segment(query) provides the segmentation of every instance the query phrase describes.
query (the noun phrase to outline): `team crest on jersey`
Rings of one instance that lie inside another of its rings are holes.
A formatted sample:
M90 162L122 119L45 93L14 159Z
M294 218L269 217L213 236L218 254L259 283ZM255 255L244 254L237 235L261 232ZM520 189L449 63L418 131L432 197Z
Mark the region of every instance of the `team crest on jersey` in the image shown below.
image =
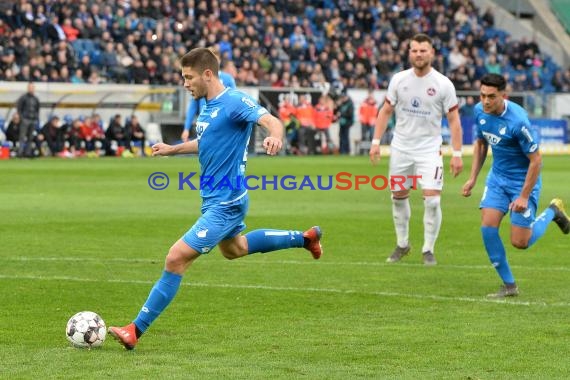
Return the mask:
M217 117L218 115L219 110L221 109L218 108L214 108L210 115L210 116L212 119Z
M421 105L421 99L418 97L413 97L411 101L411 105L415 108L419 108Z
M431 87L426 90L428 91L426 91L428 96L434 96L436 94L436 90L432 87Z
M500 135L504 135L506 132L506 126L504 126L499 129L499 133Z
M483 132L482 131L483 135L488 142L489 144L494 145L498 144L502 139L502 138L494 134L487 132Z

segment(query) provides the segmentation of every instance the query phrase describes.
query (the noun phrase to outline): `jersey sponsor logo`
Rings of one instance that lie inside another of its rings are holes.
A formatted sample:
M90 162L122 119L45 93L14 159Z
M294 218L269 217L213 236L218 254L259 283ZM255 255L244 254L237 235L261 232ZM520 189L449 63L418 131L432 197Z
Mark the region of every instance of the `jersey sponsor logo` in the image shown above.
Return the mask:
M529 152L532 153L534 153L537 149L538 148L538 144L534 144L529 148Z
M242 96L241 101L247 105L251 108L253 108L257 106L255 102L251 99L247 97L243 97Z
M432 87L431 87L426 90L428 91L426 91L428 96L434 96L436 94L436 90Z
M421 105L421 99L418 97L413 97L411 101L411 103L412 107L417 108L419 108Z
M200 140L203 134L209 125L211 123L201 121L197 121L196 124L197 139Z
M483 135L488 142L489 144L494 145L498 144L502 139L502 138L494 134L487 132L482 132Z
M220 110L219 108L215 108L211 113L210 116L212 119L216 118L218 115L219 110Z
M265 108L261 108L257 111L258 115L262 115L268 113L268 112Z

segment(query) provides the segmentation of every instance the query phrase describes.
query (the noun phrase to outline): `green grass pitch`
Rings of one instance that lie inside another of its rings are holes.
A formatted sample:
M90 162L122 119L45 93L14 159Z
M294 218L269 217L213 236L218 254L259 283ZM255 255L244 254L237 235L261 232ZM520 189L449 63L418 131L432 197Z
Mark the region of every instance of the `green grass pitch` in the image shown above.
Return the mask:
M197 159L184 157L163 159L8 160L0 163L0 378L13 379L43 378L70 379L90 378L143 379L357 379L566 379L570 372L570 241L553 223L541 241L525 252L508 245L508 217L501 231L521 296L505 302L486 300L485 295L497 289L501 281L489 263L480 238L478 205L489 161L471 198L464 198L459 194L470 168L470 158L465 158L465 170L456 180L447 174L443 198L443 224L436 250L439 265L428 269L421 264L423 203L419 192L412 193L411 255L398 265L384 263L395 245L389 191L374 191L369 185L360 190L251 191L247 228L305 229L318 223L323 229L324 256L315 262L306 251L297 249L256 255L227 262L216 249L191 266L175 299L131 353L124 350L109 337L101 349L81 350L72 348L64 337L66 320L81 309L98 312L109 325L121 325L133 320L162 269L164 257L171 246L199 217L200 201L197 191L176 189L177 173L198 171ZM333 175L342 171L369 176L387 173L387 159L375 168L364 157L251 157L248 166L249 175ZM570 202L569 156L544 156L542 209L557 195ZM151 190L146 180L156 170L171 176L170 188L162 191Z

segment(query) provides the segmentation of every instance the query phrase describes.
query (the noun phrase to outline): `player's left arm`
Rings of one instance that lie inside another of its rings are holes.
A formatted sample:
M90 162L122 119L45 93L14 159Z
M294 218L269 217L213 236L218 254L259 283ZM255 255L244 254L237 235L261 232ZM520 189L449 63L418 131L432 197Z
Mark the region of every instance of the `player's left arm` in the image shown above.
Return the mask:
M462 131L458 108L459 107L455 106L447 114L447 118L450 129L451 137L451 143L453 151L451 160L450 165L451 172L454 177L456 177L460 174L463 169L463 163L461 155L462 149Z
M257 123L263 127L269 132L269 136L266 137L263 142L263 146L266 150L267 154L274 155L278 153L281 149L283 144L284 128L282 122L277 118L269 113L265 113L258 119Z

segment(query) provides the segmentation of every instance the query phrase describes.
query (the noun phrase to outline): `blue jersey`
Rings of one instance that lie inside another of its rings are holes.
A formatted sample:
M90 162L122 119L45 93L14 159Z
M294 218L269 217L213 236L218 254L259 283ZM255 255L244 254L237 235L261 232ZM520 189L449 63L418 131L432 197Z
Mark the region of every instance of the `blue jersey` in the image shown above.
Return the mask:
M493 155L492 174L514 181L520 182L525 180L530 161L527 155L538 151L539 144L536 132L532 128L526 112L522 107L511 101L505 100L505 111L500 115L494 115L485 113L480 102L475 106L474 112L478 138L483 139L491 146Z
M226 204L238 199L245 194L243 179L245 172L247 157L247 147L252 130L252 126L263 115L269 112L248 95L238 90L227 88L215 98L207 101L205 106L201 111L196 123L199 162L201 166L201 194L204 204Z
M184 130L189 131L196 115L198 115L200 111L206 103L206 99L204 98L197 99L191 98L188 104L185 122L184 126ZM220 71L219 76L220 80L225 87L236 88L236 84L234 78L230 74Z

